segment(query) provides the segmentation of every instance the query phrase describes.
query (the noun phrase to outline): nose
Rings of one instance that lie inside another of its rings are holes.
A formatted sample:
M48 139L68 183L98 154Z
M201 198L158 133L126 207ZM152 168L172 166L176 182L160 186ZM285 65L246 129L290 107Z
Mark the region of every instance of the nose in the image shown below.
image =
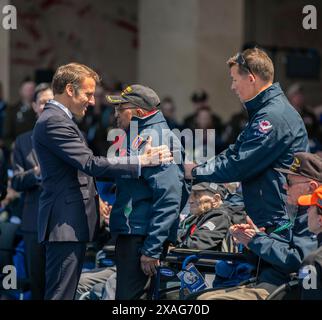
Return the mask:
M283 185L283 189L287 191L289 188L288 184L286 183L284 184Z
M89 101L90 106L91 105L95 105L95 98L96 97L92 96Z

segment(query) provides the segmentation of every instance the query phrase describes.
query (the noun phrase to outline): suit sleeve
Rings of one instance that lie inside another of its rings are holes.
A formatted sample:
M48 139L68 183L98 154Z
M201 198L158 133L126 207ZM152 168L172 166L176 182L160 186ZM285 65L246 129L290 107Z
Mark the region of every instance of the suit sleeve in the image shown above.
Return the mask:
M259 123L270 118L266 115L261 115L246 129L239 136L235 145L230 146L226 151L211 159L194 171L193 175L195 179L195 183L204 182L214 182L221 183L237 181L244 181L252 178L267 168L287 149L291 139L291 134L282 133L278 127L278 123L270 121L271 128L267 129L267 132L262 132Z
M39 181L36 177L33 169L26 170L25 167L24 157L22 153L20 140L19 137L16 141L15 146L13 152L13 171L12 186L16 191L21 192L31 189L40 185Z
M182 182L180 179L178 167L174 164L170 164L152 168L143 168L142 171L143 176L153 191L152 201L151 216L147 232L145 233L148 235L144 243L141 253L147 256L159 259L160 255L162 252L162 245L169 237L171 228L176 222L179 216L182 192Z
M35 138L38 142L45 145L55 155L70 165L82 171L88 175L96 177L114 177L137 178L139 174L139 161L137 157L128 158L124 159L115 157L115 158L96 157L81 138L77 130L62 117L52 117L47 120L46 126L42 128L44 132L39 131Z
M225 237L229 227L229 218L225 215L220 216L215 219L211 219L205 222L201 227L197 228L193 234L187 238L182 247L193 249L205 250L209 249L214 248L221 244L222 241ZM209 224L210 221L215 227L213 230Z

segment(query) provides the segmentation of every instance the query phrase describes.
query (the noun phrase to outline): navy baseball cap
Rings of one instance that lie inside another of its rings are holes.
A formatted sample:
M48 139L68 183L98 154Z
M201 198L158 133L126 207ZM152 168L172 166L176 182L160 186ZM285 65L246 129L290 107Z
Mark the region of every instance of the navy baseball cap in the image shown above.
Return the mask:
M222 185L214 183L210 183L204 182L192 186L192 190L195 191L208 191L214 194L220 194L221 198L223 199L228 194L228 190Z
M127 87L122 91L120 96L107 95L106 98L108 103L112 105L117 105L126 103L130 103L140 108L150 111L156 109L160 103L160 100L158 96L155 91L148 87L142 85L134 84L136 85L131 85Z

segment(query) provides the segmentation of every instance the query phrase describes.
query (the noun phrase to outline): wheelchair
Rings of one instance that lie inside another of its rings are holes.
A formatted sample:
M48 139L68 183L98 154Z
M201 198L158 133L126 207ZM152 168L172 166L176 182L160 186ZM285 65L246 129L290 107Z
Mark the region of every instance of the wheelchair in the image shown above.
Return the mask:
M183 284L176 275L182 270L185 271L189 263L194 263L208 284L215 278L215 264L219 261L242 262L246 261L245 256L241 253L224 252L220 251L175 248L170 251L162 262L162 265L158 268L157 273L153 282L153 292L152 299L156 300L171 299L176 297L183 300L187 294Z
M246 262L246 256L242 253L219 252L208 250L204 250L176 249L171 250L164 260L166 262L166 266L161 266L155 278L154 287L154 291L152 299L159 300L165 299L194 300L200 295L209 291L224 289L230 287L253 284L258 280L254 273L247 279L235 284L232 286L228 286L204 289L204 290L191 293L187 291L182 283L178 281L172 286L162 287L161 274L164 273L163 268L173 270L185 270L188 263L193 262L207 281L207 276L211 275L214 279L215 275L215 264L219 261L242 262ZM272 292L269 295L266 300L300 300L300 288L297 274L290 274L290 281L278 287Z
M209 284L215 277L215 265L218 261L243 262L247 261L245 254L240 252L227 252L208 250L198 250L178 248L173 248L161 261L161 266L157 268L157 273L151 280L150 288L145 292L148 300L195 300L201 293L200 291L194 293L190 293L185 289L176 274L185 269L190 262L194 263L200 272ZM280 286L269 295L265 300L299 300L300 296L299 289L299 281L296 274L291 274L291 281ZM110 267L115 265L115 246L106 246L96 254L96 267ZM82 294L79 300L101 300L104 284L97 284L95 288ZM257 277L252 274L249 278L233 285L247 285L256 282ZM212 287L201 292L214 291ZM222 289L227 287L219 287L215 289Z

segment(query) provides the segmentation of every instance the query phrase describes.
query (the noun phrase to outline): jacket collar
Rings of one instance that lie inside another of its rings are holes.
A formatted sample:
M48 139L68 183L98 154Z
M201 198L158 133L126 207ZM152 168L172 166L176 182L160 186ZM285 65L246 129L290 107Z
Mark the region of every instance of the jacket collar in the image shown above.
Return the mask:
M46 110L50 110L62 115L63 115L68 119L70 119L66 112L64 111L60 108L56 106L49 101L45 104L44 108L44 112Z
M70 119L74 118L73 117L73 116L70 110L62 104L59 102L53 99L52 99L48 101L48 103L56 107L57 108L58 108L65 112Z
M278 82L276 82L269 87L263 91L261 92L252 99L245 102L244 103L245 106L248 113L250 117L253 115L260 109L264 106L267 101L281 94L283 94L283 92Z
M153 125L158 123L165 122L167 122L166 121L161 111L160 112L159 110L154 113L150 114L145 117L141 118L135 116L133 117L132 118L131 122L137 122L138 128L140 128Z

